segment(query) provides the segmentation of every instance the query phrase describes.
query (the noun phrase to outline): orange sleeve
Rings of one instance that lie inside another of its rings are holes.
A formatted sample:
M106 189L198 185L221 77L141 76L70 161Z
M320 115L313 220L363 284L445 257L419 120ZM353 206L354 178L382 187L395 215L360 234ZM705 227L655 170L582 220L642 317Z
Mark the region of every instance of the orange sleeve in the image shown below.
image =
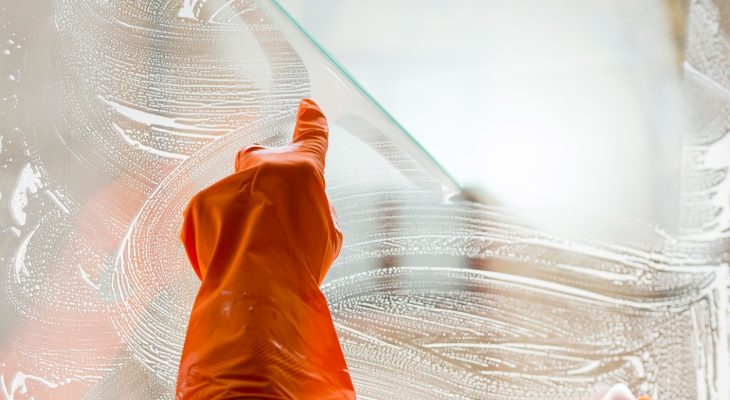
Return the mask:
M354 388L326 299L319 286L339 253L343 236L337 227L335 210L327 196L324 178L324 161L328 143L328 122L315 102L305 98L300 103L294 132L290 144L273 149L254 144L236 152L235 172L206 187L191 198L180 234L190 262L201 283L191 311L179 365L176 392L177 400L204 400L218 398L254 398L318 400L329 399L355 400Z
M196 247L195 225L192 220L192 214L190 211L190 205L183 211L183 222L180 234L180 239L183 245L190 263L198 278L202 281L203 278L199 264Z

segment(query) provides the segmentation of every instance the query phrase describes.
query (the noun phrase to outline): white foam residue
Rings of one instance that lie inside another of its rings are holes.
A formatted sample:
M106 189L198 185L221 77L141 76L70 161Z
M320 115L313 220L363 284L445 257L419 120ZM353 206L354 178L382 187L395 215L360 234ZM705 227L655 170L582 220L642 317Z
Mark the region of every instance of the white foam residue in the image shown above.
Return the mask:
M107 99L100 95L97 97L113 108L120 114L127 118L150 126L157 125L175 129L188 130L203 132L207 132L207 130L191 125L183 124L176 121L175 119L148 112L121 104L117 102ZM214 139L218 136L202 133L196 134L186 133L183 136Z
M8 109L7 132L29 132L16 140L0 136L0 153L23 163L11 164L0 198L10 206L13 222L2 229L9 280L0 302L8 305L7 326L24 328L4 331L10 351L0 358L64 385L68 377L90 377L77 388L85 398L164 398L173 392L186 323L199 284L180 244L181 210L196 192L231 174L236 150L258 141L274 153L290 134L297 103L304 96L320 100L331 123L327 173L327 196L346 241L323 286L358 398L395 400L408 398L585 399L595 384L621 382L654 398L728 400L727 256L714 253L728 246L660 233L642 223L625 227L620 219L579 218L588 230L572 233L566 218L523 219L506 208L446 198L439 171L419 149L406 150L404 133L308 42L296 39L297 27L278 24L269 2L184 0L118 6L111 1L56 0L49 4L47 20L12 21L33 36L24 68L2 106ZM712 241L728 219L728 188L710 186L724 177L730 145L725 135L730 80L717 79L728 69L721 61L727 36L716 34L711 52L686 62L685 72L720 105L703 113L687 170L697 208L689 215L715 230L705 233ZM40 397L31 391L53 383L15 371L1 370L12 383L2 380L3 399ZM714 2L699 0L690 3L689 44L695 43L697 29L718 30L714 8L711 23L696 13ZM593 235L604 227L617 231L616 240ZM29 195L41 189L43 195L29 207ZM661 115L641 115L653 127ZM228 316L236 308L229 305L219 311ZM537 144L527 142L514 147L518 151ZM235 296L236 291L221 291L222 296ZM590 181L600 186L605 176Z
M58 193L56 190L54 195L54 191L48 190L45 193L64 213L69 214L70 212L67 206L61 201L57 195Z
M25 208L28 204L28 191L35 194L39 188L43 186L43 185L40 179L40 174L35 171L30 163L26 163L19 175L10 201L10 208L11 214L18 225L25 225L26 221L26 215Z
M23 373L22 371L17 371L13 377L9 388L6 384L4 375L0 373L0 383L2 387L3 400L15 400L16 393L21 395L24 400L29 394L27 385L28 381L34 381L44 385L50 388L54 388L59 385L41 377Z
M37 229L37 227L28 233L28 234L22 241L16 251L13 264L15 272L16 280L21 283L21 273L27 277L31 275L30 274L26 266L25 261L28 245L30 241Z
M183 6L179 9L178 13L178 17L194 20L198 20L194 12L195 4L200 0L183 0Z
M0 232L8 232L17 238L18 237L20 237L21 233L21 232L18 228L14 226L11 226L9 227L1 229Z
M80 263L78 266L80 276L84 281L87 284L91 287L97 290L99 290L99 285L95 284L91 281L90 276L82 267Z
M145 145L140 142L136 140L131 138L123 129L116 124L112 123L113 128L116 130L125 141L134 147L160 156L185 160L188 156L183 154L175 153L168 152Z

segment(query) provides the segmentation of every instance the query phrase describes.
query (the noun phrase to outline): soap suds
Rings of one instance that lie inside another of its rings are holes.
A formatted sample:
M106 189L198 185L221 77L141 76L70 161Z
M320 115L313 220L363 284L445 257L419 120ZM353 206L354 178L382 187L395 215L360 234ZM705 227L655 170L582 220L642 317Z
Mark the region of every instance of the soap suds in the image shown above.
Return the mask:
M8 19L29 38L5 56L14 78L0 107L4 119L0 153L3 162L1 194L10 226L3 229L2 257L7 266L0 325L10 327L0 348L0 381L6 398L108 398L123 392L130 399L169 398L173 390L189 312L199 286L179 242L180 214L193 194L232 173L235 152L253 142L275 147L287 143L298 100L314 93L338 93L332 88L310 88L311 68L331 69L326 59L305 65L306 49L293 49L257 2L184 0L164 2L63 0L48 4L19 2L9 7ZM658 399L728 399L728 349L728 179L728 44L722 10L709 0L690 3L685 73L693 101L692 130L686 135L683 164L682 234L675 237L644 223L600 219L570 210L563 215L549 210L528 218L514 210L447 198L440 182L394 140L401 130L386 131L366 99L323 99L348 111L328 116L332 137L327 169L328 196L335 205L346 242L323 287L360 399L441 399L445 398L544 399L583 398L617 382ZM589 221L596 231L575 233L566 228L571 217ZM326 70L336 86L358 94L357 89ZM552 232L535 226L557 227Z

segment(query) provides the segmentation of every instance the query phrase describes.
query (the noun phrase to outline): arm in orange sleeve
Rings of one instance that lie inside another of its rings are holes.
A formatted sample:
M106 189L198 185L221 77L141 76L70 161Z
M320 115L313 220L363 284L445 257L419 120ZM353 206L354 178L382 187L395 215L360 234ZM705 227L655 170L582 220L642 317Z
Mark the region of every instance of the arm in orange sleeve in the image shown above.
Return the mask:
M180 233L180 239L183 244L190 263L198 278L202 281L202 275L198 260L196 248L195 224L193 222L189 204L188 206L183 212L183 224Z

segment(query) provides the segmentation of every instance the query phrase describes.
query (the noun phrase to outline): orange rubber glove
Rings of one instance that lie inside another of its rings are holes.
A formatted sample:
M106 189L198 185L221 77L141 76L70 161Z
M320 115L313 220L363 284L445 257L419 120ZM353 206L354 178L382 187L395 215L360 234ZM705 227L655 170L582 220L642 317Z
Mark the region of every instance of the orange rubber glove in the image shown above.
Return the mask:
M336 214L325 193L324 168L329 132L326 118L313 100L304 98L299 105L292 142L285 146L270 148L258 145L249 146L237 152L234 173L205 188L193 196L185 210L180 237L192 267L202 283L192 309L179 367L175 399L193 400L236 399L355 399L354 389L326 301L319 287L341 247L343 236L336 223Z

